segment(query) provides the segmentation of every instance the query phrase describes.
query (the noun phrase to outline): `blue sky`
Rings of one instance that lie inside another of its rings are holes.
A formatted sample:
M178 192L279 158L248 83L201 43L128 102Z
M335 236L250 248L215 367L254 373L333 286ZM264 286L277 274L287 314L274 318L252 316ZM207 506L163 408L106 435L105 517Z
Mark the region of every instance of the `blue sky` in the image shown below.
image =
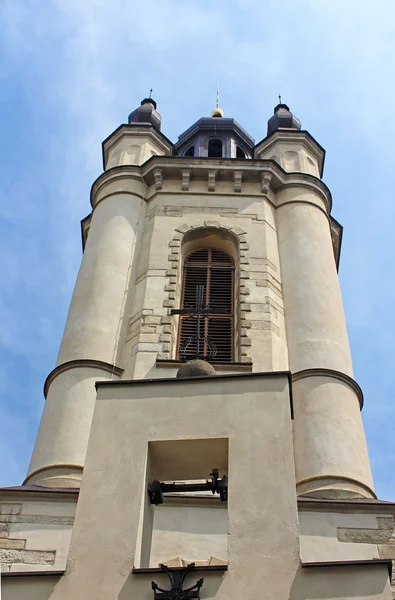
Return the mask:
M1 398L0 485L21 484L27 469L43 405L42 384L54 365L81 256L80 220L89 213L89 187L101 171L101 143L128 115L152 87L163 119L163 133L173 140L200 116L208 116L214 105L217 82L221 90L221 107L259 141L263 138L279 92L308 131L327 149L324 180L333 193L333 215L344 227L340 275L356 378L365 393L364 419L377 494L382 498L395 500L394 377L395 304L394 245L395 197L393 186L395 124L394 111L395 3L391 0L368 1L340 0L218 0L214 3L201 0L110 0L0 0L0 113L2 142L0 168L0 249L1 263L0 294L0 390Z

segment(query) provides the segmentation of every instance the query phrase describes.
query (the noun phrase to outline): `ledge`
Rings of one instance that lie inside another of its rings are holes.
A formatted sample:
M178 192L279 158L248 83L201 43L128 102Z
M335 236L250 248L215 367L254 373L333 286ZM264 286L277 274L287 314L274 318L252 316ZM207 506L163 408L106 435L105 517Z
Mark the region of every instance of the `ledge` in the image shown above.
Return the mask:
M302 568L315 568L338 567L347 567L364 566L362 567L371 566L380 566L384 565L388 568L389 576L391 579L392 571L392 559L371 559L369 560L362 560L340 561L309 562L301 563Z
M29 577L51 577L49 576L58 577L63 576L66 570L61 570L57 571L23 571L17 572L19 571L7 572L1 572L1 578L6 578Z
M70 369L75 368L81 368L85 367L90 368L103 370L114 374L120 377L124 370L117 366L103 361L90 359L80 359L66 362L59 365L52 370L47 377L44 384L44 397L47 398L47 394L51 383L59 374Z
M364 399L362 390L356 381L349 376L339 371L330 369L322 368L312 368L299 371L293 374L292 375L292 381L294 382L305 378L312 377L322 376L336 379L347 385L356 393L360 406L361 411L364 403Z
M367 512L375 514L378 512L386 514L395 514L395 502L381 500L374 498L342 498L336 499L320 498L305 496L297 496L298 510L305 511L317 511L331 512L333 511L366 513Z
M216 371L224 371L231 370L235 372L251 373L253 368L253 362L246 363L238 362L221 362L209 361ZM175 359L156 359L156 367L178 369L187 362Z
M215 571L223 572L228 570L228 564L224 564L222 565L215 565L199 566L195 566L190 572L191 574L195 572L217 572ZM140 568L132 567L132 574L138 575L151 574L165 574L163 570L159 567L147 568ZM186 568L184 567L168 567L169 571L175 571Z

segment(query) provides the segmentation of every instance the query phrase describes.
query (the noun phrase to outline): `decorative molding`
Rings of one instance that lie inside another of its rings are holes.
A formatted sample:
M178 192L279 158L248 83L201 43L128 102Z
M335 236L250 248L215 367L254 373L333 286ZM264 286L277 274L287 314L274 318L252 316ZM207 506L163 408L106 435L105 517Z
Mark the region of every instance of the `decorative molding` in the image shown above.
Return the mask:
M242 182L243 172L241 171L234 171L234 192L239 193L241 193L242 189Z
M190 180L191 171L189 170L181 170L181 187L182 191L187 191L189 190Z
M168 257L169 263L169 269L167 270L168 284L164 287L167 294L162 306L168 309L168 317L169 321L166 324L170 326L167 332L171 336L169 341L164 343L162 351L157 355L157 359L164 360L170 360L172 357L176 334L176 322L175 317L170 315L170 311L175 307L175 294L174 285L176 285L181 255L181 250L183 237L190 231L213 229L220 231L225 231L234 236L239 257L239 263L243 263L243 266L248 265L250 259L245 255L248 248L245 230L237 226L227 226L223 225L218 221L205 220L202 225L191 225L187 223L181 225L176 228L175 233L168 246L172 248L172 252ZM248 349L251 345L251 341L248 334L246 324L246 311L242 309L239 316L238 325L243 334L240 338L240 361L247 364L253 362L248 354ZM246 288L240 272L239 288L241 294Z
M353 478L345 476L339 475L329 474L324 475L318 475L305 478L296 482L296 487L301 486L307 483L326 480L330 481L334 483L342 481L343 482L348 482L353 485L364 490L368 493L370 498L377 498L376 494L370 487L363 483Z
M54 470L59 471L66 469L69 475L70 475L70 470L75 471L71 475L81 475L85 466L71 463L60 463L58 464L50 463L31 472L29 472L27 476L23 482L22 486L28 485L28 481L30 480L38 474L42 473L49 470L52 471ZM29 485L35 486L37 484L33 483ZM73 478L76 480L78 478Z
M269 192L270 186L272 179L273 175L271 173L267 172L263 172L261 178L261 183L260 185L261 193L266 194Z
M162 169L155 169L153 175L154 173L154 182L155 188L157 191L162 190L163 187L164 173Z
M214 192L215 190L216 179L217 171L215 170L211 170L209 171L208 172L208 191L210 192Z
M336 379L346 384L350 388L354 391L358 399L360 406L361 411L364 403L364 399L362 390L356 381L349 376L341 372L334 370L322 368L312 368L296 372L297 373L292 374L292 381L294 382L305 378L312 377L317 377L322 376L331 378Z
M75 360L66 362L59 365L52 370L47 377L44 384L44 397L47 398L49 387L53 380L61 373L74 368L91 368L109 372L119 377L123 373L123 369L113 364L98 360L86 359Z

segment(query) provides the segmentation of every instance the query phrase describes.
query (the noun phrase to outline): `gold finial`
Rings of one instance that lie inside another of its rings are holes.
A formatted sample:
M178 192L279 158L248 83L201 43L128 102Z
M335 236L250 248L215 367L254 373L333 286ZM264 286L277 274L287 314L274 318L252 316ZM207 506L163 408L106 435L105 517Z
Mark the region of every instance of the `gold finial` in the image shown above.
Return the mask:
M211 116L213 117L217 117L222 118L224 115L223 111L219 108L219 87L217 84L216 99L216 108L212 111Z

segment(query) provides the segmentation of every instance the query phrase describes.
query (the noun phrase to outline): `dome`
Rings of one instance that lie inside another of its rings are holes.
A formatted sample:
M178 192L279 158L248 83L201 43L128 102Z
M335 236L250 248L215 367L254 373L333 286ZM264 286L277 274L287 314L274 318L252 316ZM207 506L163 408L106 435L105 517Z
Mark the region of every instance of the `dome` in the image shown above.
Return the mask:
M212 111L211 116L211 117L218 118L223 118L224 114L223 110L218 107L217 107Z
M162 119L160 114L156 111L156 102L151 98L146 98L141 102L141 106L129 114L128 124L138 124L145 123L150 124L158 130L160 131L161 127L161 123Z
M279 129L290 129L301 130L301 124L300 120L291 113L288 106L285 104L280 103L275 107L274 111L274 115L269 119L268 124L267 135L271 134L275 131Z

